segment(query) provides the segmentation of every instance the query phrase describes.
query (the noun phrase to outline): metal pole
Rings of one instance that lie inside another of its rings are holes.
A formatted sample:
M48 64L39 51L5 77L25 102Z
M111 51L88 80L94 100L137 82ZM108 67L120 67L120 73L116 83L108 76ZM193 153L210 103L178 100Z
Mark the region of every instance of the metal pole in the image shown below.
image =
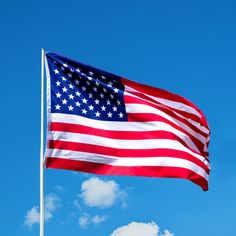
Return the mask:
M40 141L40 236L44 236L44 155L43 157L44 153L44 70L45 52L43 48L42 47L41 54L41 114Z

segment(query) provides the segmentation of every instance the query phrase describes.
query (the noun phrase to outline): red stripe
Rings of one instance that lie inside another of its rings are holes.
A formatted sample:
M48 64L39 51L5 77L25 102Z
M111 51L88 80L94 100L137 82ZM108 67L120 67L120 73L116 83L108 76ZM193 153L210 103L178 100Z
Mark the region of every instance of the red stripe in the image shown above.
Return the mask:
M131 121L143 122L152 121L161 121L170 125L174 128L180 131L189 137L197 147L202 155L204 147L204 145L202 142L186 131L182 128L166 119L161 116L155 114L137 113L129 113L128 116L128 120Z
M190 149L186 142L173 133L168 131L122 131L104 130L96 128L94 128L82 125L64 123L56 122L52 122L50 126L51 130L52 131L56 131L67 132L85 134L114 139L130 140L134 140L155 139L167 139L176 140L185 146ZM202 147L200 148L203 148L203 144Z
M52 131L62 131L76 133L87 134L91 135L98 136L115 139L132 140L154 139L167 138L169 139L171 137L170 134L172 134L177 137L177 136L172 133L173 132L165 131L127 131L109 130L105 130L97 128L95 128L83 125L73 124L58 122L51 122L50 129Z
M64 169L78 171L91 173L105 175L114 175L137 176L154 177L177 178L181 178L188 179L202 187L203 190L206 191L208 190L208 182L204 178L192 171L188 169L176 167L165 167L143 166L133 167L113 166L105 164L94 163L90 162L80 161L58 158L46 157L46 167L49 168Z
M141 98L146 99L144 100L148 100L154 103L160 107L162 107L168 110L176 112L176 113L181 115L185 117L186 119L190 119L197 122L200 122L200 120L199 116L196 115L192 113L189 113L185 111L174 108L162 103L155 100L149 97L145 94L143 94L139 92L129 92L129 93Z
M173 118L175 118L177 123L179 121L183 123L188 126L194 131L201 134L203 136L207 138L208 136L209 135L205 133L192 124L187 120L181 117L180 117L172 111L174 109L168 109L161 105L155 104L148 102L152 100L147 97L146 96L145 100L140 99L140 98L127 95L125 95L125 103L130 104L144 104L152 107L163 112ZM183 124L179 124L180 128L182 125Z
M184 159L192 162L204 169L207 173L209 173L209 169L207 165L206 165L201 161L195 157L183 151L182 151L171 149L121 149L102 146L83 143L72 142L57 140L49 140L48 144L50 149L55 149L73 151L83 152L97 154L112 156L123 158L121 157L131 157L135 158L142 157L168 157Z
M123 84L128 86L134 88L134 89L146 94L157 97L170 100L173 101L179 102L184 104L190 106L199 112L201 116L200 120L203 125L210 130L206 119L204 115L200 109L191 102L188 100L178 95L168 92L168 91L157 88L132 81L129 80L125 78L122 78L122 82Z

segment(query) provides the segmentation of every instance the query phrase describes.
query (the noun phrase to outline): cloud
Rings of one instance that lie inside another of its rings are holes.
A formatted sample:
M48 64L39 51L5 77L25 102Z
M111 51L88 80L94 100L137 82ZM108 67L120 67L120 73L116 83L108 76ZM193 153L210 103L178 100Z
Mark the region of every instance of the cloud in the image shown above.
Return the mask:
M174 234L167 230L164 230L164 233L160 235L163 236L174 236Z
M114 231L113 232L110 236L148 236L157 236L159 231L159 229L158 225L153 222L149 223L143 223L133 222L125 226L120 227Z
M78 200L76 198L73 202L73 203L77 209L81 210L81 207Z
M85 213L79 218L78 222L81 228L88 228L86 227L90 224L97 225L107 220L107 216L103 215L98 215L92 216L86 213Z
M83 215L79 218L78 222L81 228L86 228L88 226L89 222L89 215L85 214Z
M59 197L55 194L53 193L51 193L45 197L45 219L46 221L50 220L53 216L54 211L59 208L61 207L61 201Z
M34 207L27 211L24 222L24 225L30 229L31 229L34 224L38 224L40 220L40 216L39 212L38 207L34 206L36 207Z
M91 178L83 182L81 186L81 196L84 201L85 204L91 207L107 208L110 207L119 199L124 202L124 198L128 195L123 191L121 191L119 186L115 181L109 180L102 180L97 177L91 177Z
M159 236L159 227L155 222L145 223L135 222L133 222L125 226L122 226L113 231L113 233L109 236L144 236L142 235L149 236ZM165 230L163 235L162 233L161 236L175 236L167 230Z
M59 192L63 192L64 191L64 187L60 186L61 185L56 185L55 184L54 189Z
M53 193L49 193L45 198L45 221L49 221L53 216L54 211L61 207L61 201L59 197L55 194ZM25 216L24 225L30 229L31 229L34 224L39 224L40 218L39 206L35 206L28 211L27 212Z
M97 225L107 220L107 217L105 215L99 216L101 215L96 215L92 218L92 222L96 225Z

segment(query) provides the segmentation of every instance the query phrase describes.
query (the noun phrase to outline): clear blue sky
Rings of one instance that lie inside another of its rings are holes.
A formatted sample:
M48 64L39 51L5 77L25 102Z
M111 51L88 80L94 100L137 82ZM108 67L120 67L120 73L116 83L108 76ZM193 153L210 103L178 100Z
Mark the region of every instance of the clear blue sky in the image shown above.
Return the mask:
M232 0L178 0L158 0L82 1L78 0L58 1L26 1L2 1L0 10L1 48L0 66L1 70L1 168L0 235L18 235L23 236L38 235L39 225L34 223L31 230L24 224L26 213L35 208L36 214L39 203L39 158L40 104L40 50L42 46L46 49L131 79L165 89L181 95L193 101L205 114L211 127L210 159L212 164L209 191L205 193L197 186L187 180L126 177L113 177L99 176L100 184L116 186L115 190L110 188L110 196L118 199L102 208L102 202L96 202L94 207L86 201L86 188L82 192L81 183L91 183L91 175L59 170L46 170L46 195L51 193L51 200L49 221L46 225L46 236L54 235L61 236L110 236L115 229L135 221L146 223L155 222L163 233L166 228L177 236L209 236L236 235L236 162L235 155L236 137L235 119L236 113L236 2ZM96 219L103 222L95 224ZM101 182L109 180L115 182Z

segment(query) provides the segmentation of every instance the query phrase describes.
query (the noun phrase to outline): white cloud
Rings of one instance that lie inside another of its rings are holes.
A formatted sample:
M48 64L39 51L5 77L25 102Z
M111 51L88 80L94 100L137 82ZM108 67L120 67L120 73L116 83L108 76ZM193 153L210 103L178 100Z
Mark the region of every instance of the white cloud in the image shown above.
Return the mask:
M89 222L89 215L85 214L83 215L79 218L78 222L81 228L86 228L88 226Z
M175 235L168 230L164 230L164 233L160 236L173 236Z
M109 180L102 180L97 177L91 177L91 178L83 182L81 186L81 196L87 206L94 207L105 208L110 207L119 199L122 201L127 194L123 191L121 191L119 186L115 181Z
M97 225L107 220L107 217L105 215L99 216L101 215L96 215L92 218L92 222L96 225Z
M79 224L81 228L88 228L86 227L90 224L97 225L107 220L107 216L103 215L98 215L92 216L86 213L85 213L79 218L78 223Z
M142 235L149 236L159 236L160 230L159 226L154 222L146 223L137 222L133 222L127 225L123 226L122 226L113 231L113 233L109 236L144 236ZM162 233L161 236L175 236L167 230L165 230L163 235Z
M51 193L45 197L45 219L46 221L50 220L53 216L54 211L59 208L61 207L61 203L60 203L61 201L59 197L55 194L53 193Z
M60 185L56 185L55 184L54 189L59 192L63 192L64 191L64 187L63 187Z
M78 200L76 198L73 202L76 208L80 210L81 210L81 207Z
M49 221L53 216L54 211L59 208L61 207L60 201L61 202L60 198L55 194L53 193L49 193L45 198L45 221ZM24 222L24 225L30 229L31 229L34 224L39 224L40 218L39 206L35 206L28 211L27 211Z
M143 223L133 222L125 226L120 227L114 231L113 232L110 236L148 236L157 236L159 232L159 228L158 225L153 222L149 223Z
M28 211L27 212L25 218L24 223L25 227L26 225L30 230L34 224L38 224L40 220L40 217L38 207L34 207L32 208Z

